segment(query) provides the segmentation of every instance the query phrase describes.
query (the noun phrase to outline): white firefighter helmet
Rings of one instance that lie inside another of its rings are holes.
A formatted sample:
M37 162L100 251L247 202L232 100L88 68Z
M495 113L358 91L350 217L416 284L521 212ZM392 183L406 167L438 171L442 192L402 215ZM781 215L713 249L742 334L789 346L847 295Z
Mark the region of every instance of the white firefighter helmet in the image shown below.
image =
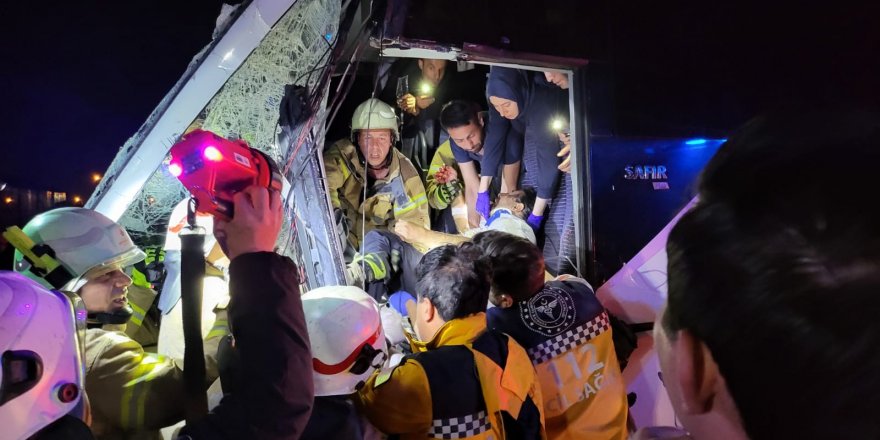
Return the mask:
M84 310L75 311L69 298L63 293L49 290L20 274L8 271L0 271L0 351L3 361L0 365L0 406L0 424L3 438L29 438L34 434L67 414L81 417L84 373L83 355L76 330L84 328Z
M352 286L326 286L309 291L302 296L305 317L308 329L313 359L313 373L316 396L348 395L356 392L359 384L367 379L375 369L382 366L387 356L386 342L377 305L373 298L359 288Z
M360 104L355 110L352 117L352 136L353 138L358 130L387 129L391 130L394 140L399 139L398 122L394 109L386 103L378 99L372 98Z
M179 234L187 224L187 208L190 198L186 197L174 207L169 218L164 247L165 251L181 251L181 242ZM205 233L204 250L206 256L212 249L216 241L213 232L213 223L214 217L210 214L197 212L196 217L196 221L197 225L205 228Z
M132 241L125 229L99 212L83 208L59 208L37 215L24 227L23 232L27 235L38 245L48 245L56 259L75 277L61 289L75 293L86 281L86 275L95 276L117 269L126 267L145 259L145 254ZM30 270L30 264L19 251L15 251L14 269L48 288L53 288L47 281Z

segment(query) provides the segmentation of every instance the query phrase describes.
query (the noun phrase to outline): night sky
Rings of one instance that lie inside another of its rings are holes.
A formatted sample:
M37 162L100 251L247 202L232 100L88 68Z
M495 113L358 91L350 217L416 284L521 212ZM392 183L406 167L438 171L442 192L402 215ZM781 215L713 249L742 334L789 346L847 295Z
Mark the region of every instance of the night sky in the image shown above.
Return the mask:
M613 112L619 134L657 134L692 126L695 133L716 134L735 126L773 104L798 98L813 102L880 102L880 28L875 23L880 11L874 2L817 3L811 6L741 2L621 2L597 0L589 4L597 10L569 16L597 18L597 26L570 26L584 33L568 43L590 40L606 47L590 53L609 60L613 70ZM209 43L221 0L43 2L7 0L0 7L0 39L5 66L0 71L0 126L2 133L0 180L19 187L67 191L87 198L93 189L92 172L104 173L121 145L135 132L182 74L195 53ZM444 26L459 38L480 41L474 30L502 31L516 21L496 19L492 7L485 18L473 13L474 26L461 26L462 15L446 1L433 1L456 25ZM431 23L441 23L444 15L432 10ZM526 48L547 43L526 40ZM523 0L514 2L526 8L535 3Z
M93 187L91 172L104 172L121 146L140 126L181 75L194 55L209 42L221 4L219 0L35 2L10 0L0 5L0 38L5 67L0 70L2 157L0 161L0 179L18 187L66 191L88 197Z

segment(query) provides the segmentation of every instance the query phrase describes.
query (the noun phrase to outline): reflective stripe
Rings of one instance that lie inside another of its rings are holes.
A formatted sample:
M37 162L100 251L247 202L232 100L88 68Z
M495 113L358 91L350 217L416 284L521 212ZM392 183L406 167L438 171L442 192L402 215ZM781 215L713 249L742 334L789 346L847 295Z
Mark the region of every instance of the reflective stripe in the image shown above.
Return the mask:
M164 357L152 354L141 354L137 360L137 365L134 369L133 379L123 385L123 395L121 405L121 424L124 429L139 429L143 427L145 414L145 401L149 391L151 380L161 375L165 365Z
M229 333L228 320L222 319L217 319L211 329L204 338L208 339L216 337L221 337Z
M472 437L489 430L492 426L484 409L478 413L466 416L432 421L432 425L428 432L428 436L433 438L448 439L459 439Z
M145 310L140 307L132 302L129 302L129 305L132 309L132 314L130 318L129 322L137 326L141 326L146 313Z
M531 348L527 352L533 363L537 365L550 360L555 357L598 336L610 328L610 324L607 312L603 312L590 321L547 340Z
M421 193L414 199L410 203L403 205L400 209L395 205L394 213L396 218L397 217L421 206L427 203L427 199L425 193Z
M347 165L344 161L340 160L338 162L339 169L342 175L343 179L343 181L347 180L351 173Z

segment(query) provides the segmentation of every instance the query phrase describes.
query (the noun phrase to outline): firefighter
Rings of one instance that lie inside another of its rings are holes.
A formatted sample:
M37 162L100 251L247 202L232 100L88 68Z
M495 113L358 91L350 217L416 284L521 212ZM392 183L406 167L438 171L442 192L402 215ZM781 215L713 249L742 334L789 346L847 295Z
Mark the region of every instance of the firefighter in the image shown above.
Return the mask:
M426 178L426 191L428 202L431 208L437 210L437 214L432 218L432 226L439 231L449 233L455 233L469 229L469 210L467 205L465 188L460 176L462 176L461 170L454 156L448 140L438 147L433 156Z
M162 318L158 334L158 353L168 357L182 366L185 348L183 328L183 309L181 301L181 244L180 233L187 224L189 198L185 198L175 206L169 218L164 246L167 275L159 301ZM213 233L214 216L204 213L196 213L196 223L206 231L203 248L205 259L205 274L202 284L202 302L201 333L203 338L221 336L229 333L227 317L222 311L226 310L229 300L228 285L226 277L229 261L223 253ZM183 425L182 421L172 426L161 429L164 438L168 439ZM221 387L218 380L209 390L209 402L217 395L222 395L222 390L214 391ZM216 368L213 364L207 368Z
M281 193L262 187L252 186L234 195L234 216L230 221L214 220L214 235L229 258L230 326L235 343L220 353L228 362L222 371L224 397L207 416L185 426L181 431L181 438L196 439L267 439L298 439L303 433L311 412L313 401L312 359L307 329L301 299L299 269L290 259L273 252L283 221Z
M86 390L92 409L92 430L98 439L133 438L158 438L158 429L183 419L185 402L182 370L171 358L144 352L140 345L122 332L124 325L131 315L126 293L132 279L123 270L144 258L144 253L135 246L123 228L100 213L84 208L60 208L37 215L22 230L39 246L48 246L58 261L75 277L61 289L79 295L88 314L88 327L85 333ZM18 250L15 255L15 270L50 288L49 283L30 269L30 264ZM221 335L205 340L206 365L216 365L215 354ZM209 368L205 378L212 380L217 377L216 368Z
M180 285L181 245L180 233L186 225L187 208L190 198L186 198L173 209L169 219L164 248L166 255L166 266L169 275L164 284L159 304L163 314L158 339L158 353L170 357L178 362L182 362L184 354L183 322ZM225 332L228 327L226 320L215 321L215 310L225 310L229 302L228 285L224 276L230 262L222 252L213 233L213 216L209 214L196 213L196 223L205 229L204 251L206 266L202 295L202 334L205 338L212 330Z
M344 139L336 142L324 152L325 172L332 205L341 228L341 236L348 236L348 243L355 249L359 248L363 235L371 229L387 229L393 220L402 219L430 227L428 208L424 185L417 171L406 157L393 147L398 138L398 123L393 108L376 99L369 99L357 107L352 118L352 140Z
M544 262L541 251L529 241L512 235L490 231L478 234L473 241L491 261L493 272L490 300L494 306L487 311L487 325L491 328L509 335L525 348L536 370L541 385L548 439L580 439L625 440L628 434L626 425L628 409L625 387L613 345L608 315L585 280L568 275L545 283Z
M0 330L0 353L3 359L0 390L0 424L3 438L16 439L32 438L73 440L94 438L88 428L88 414L83 392L83 358L78 332L78 319L70 298L60 292L48 290L43 286L21 275L8 271L0 271Z
M459 246L449 245L434 249L427 253L417 268L418 297L409 314L416 332L410 343L415 354L408 356L396 367L381 370L369 378L356 397L356 403L372 424L384 433L405 439L446 438L504 439L509 438L545 439L539 386L529 359L522 347L506 335L487 329L485 311L488 299L490 278L489 267L480 259L479 251L469 243Z
M379 310L375 301L360 288L348 286L325 286L310 291L302 296L303 307L311 345L315 398L313 410L301 439L319 439L360 440L364 438L364 426L353 405L352 396L360 385L369 378L377 368L381 368L387 357L386 341Z

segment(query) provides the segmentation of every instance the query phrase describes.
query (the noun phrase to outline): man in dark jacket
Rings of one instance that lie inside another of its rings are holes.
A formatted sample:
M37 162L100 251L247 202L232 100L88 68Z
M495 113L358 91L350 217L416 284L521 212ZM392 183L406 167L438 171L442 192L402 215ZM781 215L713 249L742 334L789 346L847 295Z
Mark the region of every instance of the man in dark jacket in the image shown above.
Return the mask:
M298 269L291 260L273 252L276 239L282 224L282 204L279 193L253 186L234 196L235 216L230 222L215 221L215 235L231 261L229 319L232 332L232 348L236 362L234 371L220 370L225 396L213 411L197 423L188 425L181 431L181 438L206 439L299 439L309 419L313 403L312 361L306 324L299 290Z

